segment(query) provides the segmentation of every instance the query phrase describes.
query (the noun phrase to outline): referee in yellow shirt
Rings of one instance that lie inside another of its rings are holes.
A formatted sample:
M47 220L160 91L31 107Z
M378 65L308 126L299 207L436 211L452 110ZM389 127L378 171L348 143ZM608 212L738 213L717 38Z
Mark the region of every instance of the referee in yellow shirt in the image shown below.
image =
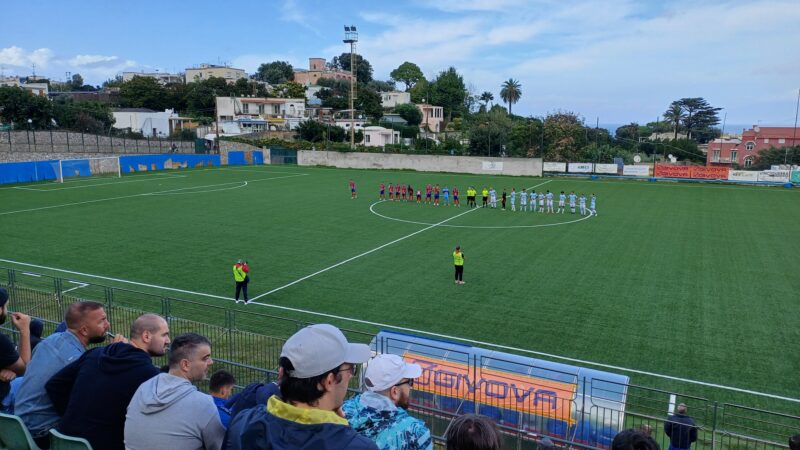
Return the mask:
M460 246L457 246L453 254L455 270L455 284L464 284L463 277L464 262L465 258L463 252L461 252Z

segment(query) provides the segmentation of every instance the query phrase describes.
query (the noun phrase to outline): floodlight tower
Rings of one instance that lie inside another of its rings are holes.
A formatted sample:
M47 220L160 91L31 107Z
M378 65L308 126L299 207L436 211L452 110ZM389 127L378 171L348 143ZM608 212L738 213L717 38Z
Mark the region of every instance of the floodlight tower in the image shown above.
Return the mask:
M345 36L344 43L349 43L350 45L351 72L350 89L350 100L349 104L350 112L350 133L351 149L355 149L355 135L354 124L355 120L354 111L355 87L356 75L356 67L355 58L356 44L358 41L358 35L356 26L344 26Z

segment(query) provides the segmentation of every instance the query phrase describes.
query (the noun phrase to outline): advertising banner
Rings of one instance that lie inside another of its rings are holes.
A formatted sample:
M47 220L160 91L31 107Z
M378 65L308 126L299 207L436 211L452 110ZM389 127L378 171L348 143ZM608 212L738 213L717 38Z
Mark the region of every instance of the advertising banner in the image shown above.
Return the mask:
M669 178L691 178L690 173L690 166L677 166L662 164L656 164L654 176L658 177Z
M569 163L569 173L592 173L592 163Z
M732 170L729 171L728 180L733 181L745 181L754 182L758 181L758 176L759 172L755 171Z
M565 172L567 171L566 167L566 163L562 162L543 162L543 172Z
M703 179L728 180L729 168L716 166L690 166L690 178Z
M594 172L604 174L618 174L618 166L615 164L595 164Z
M482 161L482 169L484 170L501 171L503 170L503 162L486 161Z
M764 182L785 183L789 181L790 177L790 171L786 170L768 170L759 172L758 177L758 181Z
M650 166L644 165L624 165L623 170L623 175L632 176L646 177L650 176Z
M792 171L790 181L794 183L800 183L800 170L794 170L796 171Z

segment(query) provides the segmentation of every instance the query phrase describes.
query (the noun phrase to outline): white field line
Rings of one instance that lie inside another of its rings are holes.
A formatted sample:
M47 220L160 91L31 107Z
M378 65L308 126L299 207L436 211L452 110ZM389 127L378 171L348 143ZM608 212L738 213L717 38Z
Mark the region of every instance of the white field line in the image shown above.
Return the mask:
M164 176L160 178L152 178L122 181L107 183L86 184L81 186L75 186L63 187L48 189L40 189L25 187L16 187L13 189L44 192L78 189L90 188L98 186L102 186L122 184L153 181L160 181L166 178L186 178L188 175L170 175L168 176Z
M152 193L148 195L189 195L206 193L223 191L237 189L245 187L248 185L248 181L243 181L242 184L236 186L214 189L209 189L198 191L177 192L157 193Z
M197 186L160 191L136 194L107 198L77 202L34 208L19 210L0 212L0 216L51 209L58 208L109 201L131 198L150 196L168 193L183 191L193 189L198 189L236 184L241 184L244 181L236 181L232 182L212 184L212 185ZM307 174L297 174L288 176L274 177L252 180L245 180L244 182L251 183L262 181L272 180L302 176Z
M434 224L430 224L425 228L419 230L367 251L337 263L284 285L271 290L252 298L251 302L259 299L279 291L320 274L382 249L428 230L442 225L450 221L481 208L477 207L456 215ZM551 181L546 181L527 189L532 189L548 183Z
M78 286L62 291L62 295L63 294L82 288L89 286L89 284L88 283L84 283L72 281L69 282Z
M453 336L389 324L358 319L279 305L251 301L250 303L265 307L356 323L435 337L505 350L545 357L577 364L586 365L680 382L780 400L796 403L800 403L800 399L782 396L734 387L651 372L573 358L527 349ZM105 280L187 294L235 302L233 298L216 295L173 288L138 282L78 272L62 269L4 259L0 259L0 262L4 262L29 267Z

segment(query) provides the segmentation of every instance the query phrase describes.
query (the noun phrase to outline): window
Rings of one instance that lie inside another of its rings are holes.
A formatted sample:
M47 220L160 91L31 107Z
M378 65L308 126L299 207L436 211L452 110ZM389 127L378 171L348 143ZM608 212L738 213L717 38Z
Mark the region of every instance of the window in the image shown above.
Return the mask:
M769 143L769 138L764 138L763 141L765 144Z
M746 143L746 150L751 151L754 149L755 145L755 143L751 141L750 141Z
M366 143L370 143L370 136L368 133L365 137L365 141Z
M265 110L264 111L264 106L265 105L261 104L259 105L258 106L258 113L260 114L264 114Z
M731 163L738 162L737 155L738 152L736 150L732 150L730 154L730 161L733 162Z
M779 144L785 144L785 140L784 138L780 138L779 140Z
M749 156L744 159L744 166L747 168L751 167L754 161L754 157L753 156Z
M249 104L245 103L244 105L243 103L243 113L245 114L249 114Z
M720 156L720 150L714 150L713 153L712 162L719 162Z

